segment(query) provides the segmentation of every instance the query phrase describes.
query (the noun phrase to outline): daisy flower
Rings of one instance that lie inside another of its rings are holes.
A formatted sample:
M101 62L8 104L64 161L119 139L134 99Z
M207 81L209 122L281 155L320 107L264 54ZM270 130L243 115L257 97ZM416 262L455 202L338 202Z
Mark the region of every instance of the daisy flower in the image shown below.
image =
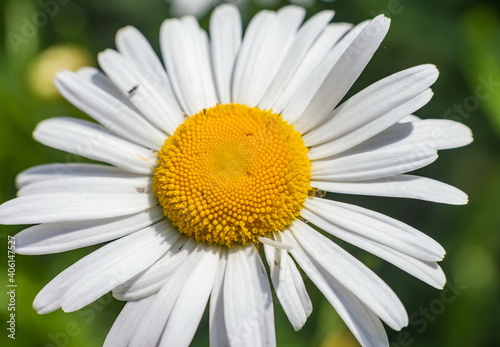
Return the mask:
M406 174L434 162L438 150L463 146L473 141L468 127L450 120L422 120L411 114L432 99L430 87L439 75L434 65L417 66L386 77L340 103L382 41L389 28L389 20L382 15L353 27L345 23L330 23L334 12L321 12L304 22L305 10L292 5L275 12L261 11L252 19L243 37L240 15L236 7L226 4L215 9L210 22L210 40L193 17L165 20L160 31L163 65L145 38L135 28L127 27L117 33L117 50L107 50L99 55L100 71L93 68L59 72L55 83L63 96L98 122L62 117L45 120L38 125L33 136L42 144L103 163L48 164L31 168L18 175L19 197L0 205L1 224L35 224L16 235L17 252L24 254L56 253L105 242L110 242L66 269L44 287L34 300L34 309L43 314L62 308L66 312L76 311L109 292L126 303L106 338L105 346L188 346L208 305L211 346L272 346L276 344L271 284L291 324L298 331L313 309L299 268L313 281L363 346L389 345L382 322L399 331L409 320L401 301L383 280L325 235L341 239L376 255L436 288L443 288L446 279L438 263L446 253L438 243L412 227L376 212L321 197L327 192L411 198L451 204L466 204L467 196L457 189L432 179Z

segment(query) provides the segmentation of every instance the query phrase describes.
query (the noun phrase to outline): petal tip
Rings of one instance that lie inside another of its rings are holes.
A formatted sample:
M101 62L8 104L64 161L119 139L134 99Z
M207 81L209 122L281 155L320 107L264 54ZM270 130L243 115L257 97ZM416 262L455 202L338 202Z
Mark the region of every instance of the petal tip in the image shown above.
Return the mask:
M127 26L120 28L117 32L116 36L120 36L125 35L130 32L134 32L134 33L138 32L138 29L131 25L127 25Z
M47 314L55 311L59 308L61 308L57 305L50 305L43 301L39 294L43 293L41 291L35 298L35 299L32 305L35 310L38 314Z
M238 7L235 4L231 3L226 3L218 6L213 10L212 15L213 16L217 14L222 14L223 12L232 11L230 12L238 11Z
M467 194L459 189L451 186L452 189L453 187L453 195L450 195L449 200L447 203L453 205L467 205L469 201L469 198Z
M391 19L384 14L379 14L381 15L376 16L372 21L380 22L380 24L383 24L385 26L389 26L391 22Z

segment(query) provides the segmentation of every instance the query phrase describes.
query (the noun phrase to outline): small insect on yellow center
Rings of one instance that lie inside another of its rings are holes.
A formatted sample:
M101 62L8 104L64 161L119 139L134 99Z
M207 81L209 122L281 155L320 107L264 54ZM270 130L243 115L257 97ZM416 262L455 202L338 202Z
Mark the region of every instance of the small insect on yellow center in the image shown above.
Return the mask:
M297 218L310 189L311 167L306 148L300 134L279 115L272 112L237 104L225 104L204 110L188 119L165 142L158 155L158 165L153 178L153 188L163 209L165 215L180 232L200 242L225 245L229 247L257 242L257 238L270 232L283 230Z

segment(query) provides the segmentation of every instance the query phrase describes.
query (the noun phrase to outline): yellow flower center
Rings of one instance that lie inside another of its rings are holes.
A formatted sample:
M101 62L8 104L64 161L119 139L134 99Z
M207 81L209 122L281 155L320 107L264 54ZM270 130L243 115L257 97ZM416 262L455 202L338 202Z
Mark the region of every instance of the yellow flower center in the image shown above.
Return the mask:
M311 167L306 148L300 134L279 115L272 112L237 104L225 104L204 110L186 120L165 142L158 155L158 165L153 178L153 188L163 209L165 215L180 232L200 242L230 246L257 242L257 238L270 232L282 230L299 217L300 211L310 189Z

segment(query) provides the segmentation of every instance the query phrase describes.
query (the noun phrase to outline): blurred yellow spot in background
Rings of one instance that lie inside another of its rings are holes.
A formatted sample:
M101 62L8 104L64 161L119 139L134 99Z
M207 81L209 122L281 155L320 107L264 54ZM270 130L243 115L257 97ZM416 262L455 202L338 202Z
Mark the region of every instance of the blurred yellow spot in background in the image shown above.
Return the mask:
M54 77L57 72L64 69L74 71L84 66L93 65L93 60L89 52L75 45L57 45L49 48L39 54L28 67L27 72L27 82L29 90L38 97L50 99L57 98L59 94L53 82Z

